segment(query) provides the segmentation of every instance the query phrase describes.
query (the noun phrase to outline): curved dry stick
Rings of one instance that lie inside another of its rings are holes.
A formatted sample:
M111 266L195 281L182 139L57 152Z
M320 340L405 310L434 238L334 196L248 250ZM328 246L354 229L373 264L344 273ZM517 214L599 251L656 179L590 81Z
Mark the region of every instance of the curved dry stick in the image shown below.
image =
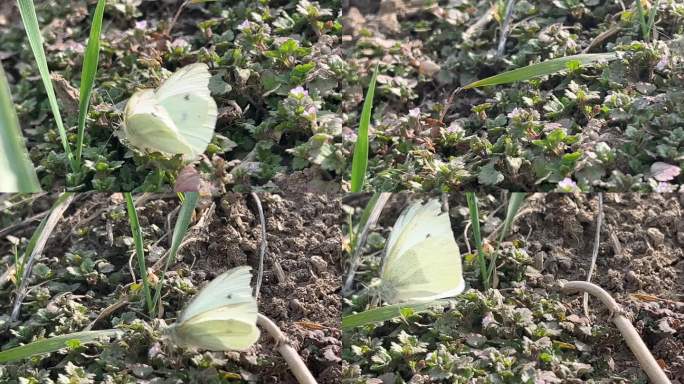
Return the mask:
M618 328L630 349L635 355L641 366L648 376L652 383L657 384L671 384L671 383L630 321L624 316L621 308L610 294L597 285L592 283L581 281L572 281L562 285L561 290L565 293L581 291L591 294L603 302L611 312L612 320Z
M317 382L304 363L301 358L290 344L288 339L274 322L267 317L259 313L257 319L257 324L264 328L275 341L276 347L287 363L292 373L300 384L317 384Z

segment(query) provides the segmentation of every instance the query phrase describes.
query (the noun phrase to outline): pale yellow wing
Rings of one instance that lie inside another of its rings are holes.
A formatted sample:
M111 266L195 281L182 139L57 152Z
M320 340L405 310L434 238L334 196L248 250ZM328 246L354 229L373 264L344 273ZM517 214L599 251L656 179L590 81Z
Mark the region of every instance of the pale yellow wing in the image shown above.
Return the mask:
M462 273L460 253L454 238L448 214L441 211L441 203L433 198L425 204L414 202L405 209L398 219L389 238L381 275L383 300L389 303L412 301L432 300L456 295L463 291L465 285Z
M208 87L211 76L205 63L195 63L182 68L177 71L165 81L155 93L158 104L165 109L177 128L178 132L190 146L191 152L188 156L193 157L204 152L213 136L217 119L217 106Z

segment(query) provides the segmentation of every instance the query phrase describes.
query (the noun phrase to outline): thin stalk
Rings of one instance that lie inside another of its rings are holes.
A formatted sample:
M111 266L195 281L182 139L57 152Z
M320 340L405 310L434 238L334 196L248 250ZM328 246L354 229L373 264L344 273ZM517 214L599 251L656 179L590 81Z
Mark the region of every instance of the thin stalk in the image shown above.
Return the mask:
M199 197L198 192L188 192L184 194L179 194L179 196L183 196L182 200L182 205L173 231L171 247L159 281L156 287L153 302L153 307L152 311L155 312L157 306L160 302L161 298L161 293L165 279L165 275L168 269L175 261L178 250L183 240L187 233L188 227L190 222ZM136 253L138 253L138 245L136 240Z
M148 310L150 317L154 317L154 303L152 299L147 272L146 263L144 254L142 230L139 224L137 213L135 207L131 193L127 191L124 195L126 202L131 231L134 239L141 278L143 285L143 290L145 301L147 304Z
M478 254L478 260L480 268L480 275L485 289L489 289L490 285L487 273L487 266L486 264L481 235L479 219L479 212L477 198L474 192L465 192L471 220L471 225L473 229L473 236Z
M257 193L253 192L252 191L251 195L255 201L258 211L262 238L260 246L259 259L259 264L256 285L254 289L253 296L258 299L263 277L263 267L265 255L268 247L266 226L265 217L261 201Z
M590 266L586 281L590 283L595 267L599 250L601 228L603 220L604 215L603 204L603 195L600 191L598 194L598 212L596 218L596 226L595 235ZM589 294L585 292L583 299L583 306L586 318L589 316L588 302L589 298Z

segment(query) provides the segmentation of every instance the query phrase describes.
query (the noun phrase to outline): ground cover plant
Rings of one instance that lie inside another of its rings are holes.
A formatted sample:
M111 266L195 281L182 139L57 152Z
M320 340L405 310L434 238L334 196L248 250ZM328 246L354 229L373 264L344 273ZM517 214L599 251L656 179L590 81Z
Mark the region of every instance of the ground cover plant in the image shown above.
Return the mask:
M341 9L338 1L313 2L304 0L286 2L250 1L101 1L96 11L94 2L63 0L36 1L20 0L23 15L35 3L36 22L32 32L28 18L22 23L17 6L11 2L2 3L0 24L5 32L0 36L1 60L9 78L10 88L28 149L43 190L68 189L115 191L171 189L189 162L180 157L137 151L127 144L121 128L125 103L137 88L156 88L169 73L191 63L207 63L211 73L209 88L218 106L218 119L213 139L203 156L190 163L192 173L198 173L212 185L209 189L241 188L253 184L266 184L277 174L312 168L319 174L340 174L345 168L345 157L342 152L341 119L338 113L341 80L347 76L347 66L340 53L341 24L337 20ZM42 35L45 69L37 78L42 59L31 50L40 44L28 45L27 31ZM43 85L55 88L56 104L50 100ZM95 15L104 18L98 31ZM89 79L93 84L92 97L88 97Z
M4 383L173 382L205 383L224 382L294 383L293 370L279 353L285 345L300 358L318 383L339 383L341 344L339 326L340 299L338 295L340 246L339 205L325 195L297 194L295 199L284 194L245 194L231 193L213 196L144 194L65 193L67 194L1 195L0 232L0 329L0 381ZM271 319L286 338L276 343L263 323L257 320L262 336L244 352L215 352L184 347L167 329L204 285L222 272L241 266L252 267L252 283L260 315ZM36 249L42 249L32 265L24 260ZM49 236L32 235L49 232Z
M343 381L349 383L387 382L428 383L435 382L464 383L487 382L527 383L532 382L558 383L574 382L621 383L647 382L646 375L611 320L611 314L596 298L590 297L586 316L582 296L560 291L564 281L586 280L595 254L596 260L591 281L606 289L621 306L658 363L673 382L684 374L682 323L684 316L682 281L684 229L682 219L682 198L675 194L604 194L600 210L597 194L532 194L525 199L501 244L497 240L505 224L509 194L477 195L479 218L486 261L497 260L489 290L483 284L468 199L465 194L451 194L447 198L453 231L462 257L466 288L464 292L439 304L424 306L381 306L382 314L373 313L377 321L357 321L370 307L369 291L380 272L383 248L399 212L419 196L407 193L391 194L383 211L367 236L353 282L343 302ZM356 224L371 196L355 195L345 198L345 206ZM597 215L603 211L603 220L596 243ZM345 242L349 254L355 241Z
M684 6L680 1L623 2L619 1L448 1L414 2L399 0L372 2L349 0L344 8L345 52L355 78L346 85L342 111L348 118L344 125L357 128L364 93L374 71L378 71L369 141L368 188L375 190L458 190L478 187L533 191L613 190L618 191L673 191L681 184L682 148L682 22ZM528 81L456 91L475 81L528 65L575 55L601 52L619 54L618 59L589 66L571 62L562 73Z

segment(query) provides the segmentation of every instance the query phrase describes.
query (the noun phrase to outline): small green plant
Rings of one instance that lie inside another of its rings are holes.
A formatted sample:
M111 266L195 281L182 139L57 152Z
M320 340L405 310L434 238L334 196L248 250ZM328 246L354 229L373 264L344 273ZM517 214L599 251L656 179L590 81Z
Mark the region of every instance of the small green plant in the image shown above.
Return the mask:
M84 140L87 112L97 69L100 46L100 36L103 16L106 0L99 0L96 9L92 22L89 42L85 52L81 83L79 106L79 121L77 139L76 155L73 153L62 118L50 75L46 58L40 29L33 0L17 0L23 24L44 86L48 97L50 108L58 130L63 149L69 164L71 175L67 177L67 184L71 187L77 187L82 181L82 148Z
M643 0L637 0L635 1L639 19L639 23L641 28L642 38L647 41L655 40L655 29L654 29L656 17L660 1L661 0L655 0L648 11L648 20L646 17L646 10L644 9Z
M497 257L504 238L510 229L517 213L521 206L525 198L525 193L517 192L511 193L509 198L506 216L495 249L492 253L492 258L488 265L485 256L484 243L481 234L479 219L478 199L475 193L471 192L466 192L466 197L470 215L474 241L476 247L481 280L485 289L489 289L491 285L493 272L496 266Z

